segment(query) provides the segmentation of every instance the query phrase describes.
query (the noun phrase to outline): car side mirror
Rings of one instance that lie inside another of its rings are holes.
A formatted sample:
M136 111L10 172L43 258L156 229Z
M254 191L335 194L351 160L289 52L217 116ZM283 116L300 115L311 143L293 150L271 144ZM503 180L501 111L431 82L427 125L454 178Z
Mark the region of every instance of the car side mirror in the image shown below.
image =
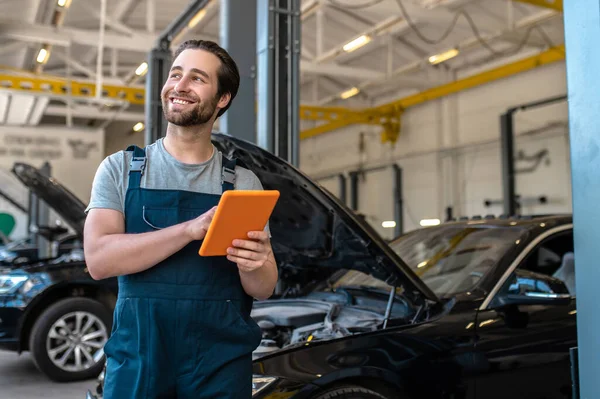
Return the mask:
M568 305L571 301L571 296L564 282L551 276L524 270L516 270L508 279L499 293L494 300L492 306L495 307L501 307L509 305Z

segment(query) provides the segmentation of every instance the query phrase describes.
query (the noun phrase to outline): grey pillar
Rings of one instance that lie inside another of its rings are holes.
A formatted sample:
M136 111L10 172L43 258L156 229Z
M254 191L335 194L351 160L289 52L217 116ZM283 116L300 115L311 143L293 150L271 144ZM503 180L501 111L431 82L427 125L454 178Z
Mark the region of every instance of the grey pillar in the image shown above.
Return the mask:
M256 90L255 86L256 70L256 19L247 16L257 15L256 0L221 0L220 7L220 46L225 48L237 63L240 74L240 86L237 95L229 109L219 118L219 131L256 144Z
M161 91L165 81L167 80L172 60L171 53L168 42L164 41L158 47L151 50L148 59L148 70L146 78L145 119L145 144L148 145L154 142L158 139L166 134L167 121L164 117L161 100Z
M256 40L257 44L258 66L258 110L257 136L259 145L296 166L298 165L299 151L299 67L301 43L300 36L300 0L257 0L257 23L258 27Z
M600 340L597 335L600 330L600 314L597 310L598 304L597 286L600 281L600 269L597 262L600 257L600 248L597 241L600 236L600 184L599 180L600 160L599 156L600 140L598 133L598 112L600 105L598 70L600 69L600 53L597 48L600 37L600 0L569 0L563 2L564 16L570 138L573 209L576 276L578 344L578 364L581 399L597 398L600 392L600 380L597 373L600 368Z

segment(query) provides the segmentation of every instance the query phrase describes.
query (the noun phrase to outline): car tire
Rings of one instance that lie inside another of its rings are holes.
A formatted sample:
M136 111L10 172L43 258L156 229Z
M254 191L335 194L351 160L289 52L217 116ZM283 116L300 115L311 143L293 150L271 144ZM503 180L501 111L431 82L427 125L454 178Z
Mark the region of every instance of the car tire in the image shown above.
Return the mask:
M30 334L29 347L35 366L50 379L57 382L68 382L96 378L102 370L105 360L103 348L110 334L112 323L112 314L106 306L94 299L77 297L64 299L56 302L43 311L35 322Z
M360 387L340 387L321 393L313 399L387 399L386 397L378 393L368 389Z

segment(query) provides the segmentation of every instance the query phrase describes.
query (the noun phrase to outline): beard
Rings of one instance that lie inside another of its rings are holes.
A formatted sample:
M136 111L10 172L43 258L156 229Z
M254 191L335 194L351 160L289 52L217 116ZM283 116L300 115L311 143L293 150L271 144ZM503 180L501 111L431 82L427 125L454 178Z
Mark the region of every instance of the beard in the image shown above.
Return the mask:
M216 96L207 102L201 101L196 97L177 96L181 98L187 98L191 101L195 102L194 107L188 110L182 111L169 110L171 104L168 95L162 98L162 106L164 117L170 123L179 126L185 127L201 125L205 124L210 121L215 112L219 97Z

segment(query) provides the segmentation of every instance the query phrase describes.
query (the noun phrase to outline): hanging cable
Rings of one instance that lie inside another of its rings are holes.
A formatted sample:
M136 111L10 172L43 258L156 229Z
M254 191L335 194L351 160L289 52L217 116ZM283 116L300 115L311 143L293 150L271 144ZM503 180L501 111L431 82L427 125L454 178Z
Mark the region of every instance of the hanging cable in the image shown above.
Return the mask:
M516 53L524 48L528 41L532 31L540 28L536 26L531 27L527 30L523 39L515 48L508 50L498 51L491 47L489 43L482 37L480 32L470 15L464 10L457 11L454 16L453 20L448 28L440 38L436 39L429 39L422 34L410 18L402 0L396 0L400 8L404 18L407 22L409 26L421 40L432 45L438 44L447 38L455 27L460 16L464 16L468 23L476 38L481 44L484 47L494 55L499 56L504 56ZM548 36L542 31L544 38L552 48L552 42Z
M456 25L462 11L455 14L454 18L450 25L442 35L439 39L430 39L424 36L415 25L408 14L402 0L396 0L398 4L402 11L403 17L406 21L411 29L415 32L420 39L429 44L433 45L438 44L442 41L446 39L450 34Z

